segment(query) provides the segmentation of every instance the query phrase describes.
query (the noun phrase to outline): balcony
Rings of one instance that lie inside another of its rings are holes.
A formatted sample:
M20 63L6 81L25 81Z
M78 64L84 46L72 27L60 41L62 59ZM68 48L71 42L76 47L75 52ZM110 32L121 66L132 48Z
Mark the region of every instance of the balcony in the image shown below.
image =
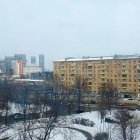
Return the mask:
M137 79L140 79L140 74L137 74Z
M138 82L138 89L140 89L140 82Z
M140 69L140 65L137 65L137 69Z

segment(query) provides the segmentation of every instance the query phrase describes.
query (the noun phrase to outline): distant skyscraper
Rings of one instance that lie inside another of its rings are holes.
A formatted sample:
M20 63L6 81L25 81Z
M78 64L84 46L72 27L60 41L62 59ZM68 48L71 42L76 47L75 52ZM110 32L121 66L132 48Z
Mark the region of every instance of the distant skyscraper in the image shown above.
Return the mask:
M42 54L40 54L39 57L39 67L43 68L42 69L42 71L44 71L45 65L44 59L44 55Z
M7 74L12 74L11 63L14 59L14 57L12 56L5 56L5 69Z
M35 56L31 56L31 64L34 64L32 65L36 64L36 57Z
M26 61L27 63L26 56L25 54L15 54L14 56L14 60L21 61L22 61L22 66L23 68L26 67Z

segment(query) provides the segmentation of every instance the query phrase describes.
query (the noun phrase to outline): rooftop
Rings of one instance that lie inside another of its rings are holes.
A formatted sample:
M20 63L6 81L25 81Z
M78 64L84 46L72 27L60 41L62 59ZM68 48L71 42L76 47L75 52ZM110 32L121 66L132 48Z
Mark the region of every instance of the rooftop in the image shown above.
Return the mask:
M120 59L133 59L140 58L140 55L136 54L134 55L121 55L107 56L94 57L84 56L81 58L75 58L69 57L62 59L54 61L55 62L61 62L66 61L70 62L75 61L83 61L98 60L105 60Z

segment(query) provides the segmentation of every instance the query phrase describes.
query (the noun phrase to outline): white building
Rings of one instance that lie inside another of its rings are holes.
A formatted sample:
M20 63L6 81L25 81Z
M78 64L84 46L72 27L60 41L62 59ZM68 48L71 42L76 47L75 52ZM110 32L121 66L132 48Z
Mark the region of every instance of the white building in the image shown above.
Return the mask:
M34 65L29 65L24 68L23 69L23 74L27 76L30 76L32 72L33 73L42 72L42 68L38 66Z

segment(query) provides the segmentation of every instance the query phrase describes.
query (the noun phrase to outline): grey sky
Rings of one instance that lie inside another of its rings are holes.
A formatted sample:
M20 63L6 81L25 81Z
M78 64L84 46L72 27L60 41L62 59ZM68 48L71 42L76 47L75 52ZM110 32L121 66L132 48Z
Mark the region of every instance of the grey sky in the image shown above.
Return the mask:
M104 55L123 54L131 54L140 53L140 0L0 0L0 57L7 55L12 55L16 53L24 53L29 56L33 55L37 55L42 52L46 58L46 68L52 69L52 61L58 59L69 57L96 56Z

